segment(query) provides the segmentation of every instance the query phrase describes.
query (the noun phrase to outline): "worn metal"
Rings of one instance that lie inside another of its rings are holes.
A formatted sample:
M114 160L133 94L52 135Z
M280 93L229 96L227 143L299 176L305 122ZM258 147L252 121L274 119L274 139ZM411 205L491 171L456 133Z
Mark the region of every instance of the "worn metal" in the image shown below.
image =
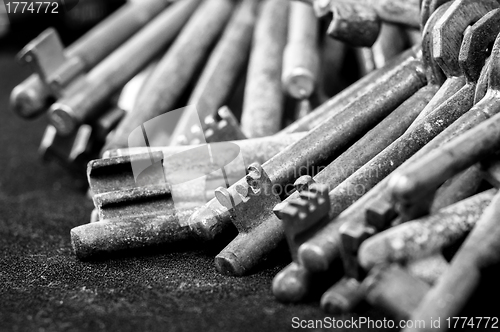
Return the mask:
M314 177L314 181L328 186L329 190L335 188L339 185L352 174L404 133L407 128L432 97L436 90L434 87L424 87L407 100L369 132L317 175ZM306 235L301 236L302 242L307 240L314 235L314 233L331 220L330 205L321 217L322 222L317 222L315 217L308 216L302 227L307 229ZM295 192L283 202L278 205L274 208L275 213L281 218L282 210L295 201L299 195ZM280 288L282 297L286 296L285 284L293 284L286 277L286 273L284 270L280 275L280 280L285 285ZM300 288L306 290L314 284L302 283ZM296 181L308 182L307 175ZM286 220L282 220L286 233L288 225ZM297 250L291 248L292 253ZM289 278L295 278L292 274ZM275 282L278 288L278 281ZM298 280L295 284L299 284Z
M62 136L58 134L56 128L51 125L48 126L42 139L41 145L39 149L39 153L44 160L49 160L53 157L65 167L69 169L77 176L85 176L86 167L88 162L99 157L99 152L105 142L107 136L116 126L123 117L125 113L131 110L136 97L145 79L154 67L153 63L137 75L125 85L120 94L116 103L113 107L95 121L88 124L81 125L77 131L68 136Z
M262 166L273 184L284 191L285 187L301 175L333 160L340 152L344 148L397 107L423 85L425 81L420 60L409 60L406 64L393 70L391 75L386 76L387 80L351 104L345 112L331 118L308 133L306 137L291 146L270 160ZM210 236L217 233L228 220L220 216L220 206L218 202L211 201L192 216L192 226L200 232ZM260 223L259 229L265 236L261 236L262 245L269 248L268 243L277 244L284 236L278 219L270 219L273 210L263 211L259 208L249 214L250 218L239 216L248 223L259 213ZM247 257L252 257L252 262L256 263L261 259L259 255L268 253L255 245L251 247L245 247ZM228 189L231 197L239 197L234 187L239 186L247 187L246 181L242 180ZM230 258L235 256L228 255L226 250L225 256ZM252 206L252 201L243 203ZM270 232L265 232L270 229L277 230ZM251 253L253 251L260 253L256 255ZM241 203L241 198L234 200ZM231 262L225 265L229 266Z
M191 125L207 118L216 116L217 112L228 100L239 77L244 71L244 67L247 63L256 19L259 0L244 0L239 6L228 23L223 34L212 52L208 61L186 105L193 105L197 107L184 111L172 134L171 145L180 144L184 139L189 140ZM207 130L203 122L201 130ZM225 140L238 139L235 137L231 137Z
M319 125L330 117L340 113L352 102L386 80L393 70L411 59L416 59L419 52L417 48L406 51L382 68L371 73L365 76L312 111L312 112L293 123L279 132L279 134L283 134L302 131L308 131Z
M159 62L156 69L146 83L135 105L134 110L127 115L119 125L113 135L109 137L104 150L123 148L127 146L129 134L140 125L166 112L170 112L193 76L196 70L201 63L222 31L230 17L235 5L234 1L226 0L212 0L204 2L200 5L186 24L167 52Z
M146 1L134 2L126 4L87 33L64 51L62 55L63 62L59 63L46 82L42 81L39 75L33 74L13 90L10 99L10 104L13 111L24 118L34 118L46 111L49 105L49 100L55 92L50 90L51 81L64 79L64 82L57 83L58 86L65 85L70 81L92 68L162 11L171 2L164 0L148 0ZM32 56L31 60L24 57L24 61L46 61ZM23 55L29 53L29 46L22 51Z
M353 2L331 2L330 9L333 15L332 19L327 32L329 36L355 47L371 47L378 38L381 28L382 23L377 13L372 7L365 4L360 4Z
M202 240L197 234L192 232L187 221L195 208L213 197L215 188L225 181L234 182L241 176L240 164L229 163L223 166L224 174L210 174L217 171L212 164L207 163L206 152L202 151L205 146L168 147L146 151L141 155L137 148L135 154L92 161L88 167L88 177L93 200L98 212L98 221L72 229L72 241L75 252L80 259L98 258L103 255L125 250L144 248L157 245L175 246L183 242L195 239ZM303 134L295 134L288 137L252 139L228 143L238 146L243 163L248 165L254 160L265 161L291 143L303 136ZM174 202L172 188L175 184L168 180L168 172L183 171L179 175L200 174L208 174L206 181L191 181L183 190L182 202ZM224 154L231 154L226 143L210 144L213 155L220 159L224 159ZM151 165L138 176L133 172L133 163Z
M51 106L49 113L49 119L61 135L68 135L76 129L78 125L94 118L99 114L100 106L108 100L112 94L121 88L174 39L199 3L199 0L189 0L175 3L157 17L153 21L131 38L95 67L85 76L71 84L67 89L64 96ZM159 71L158 65L154 73ZM126 120L129 114L123 119Z
M480 284L483 271L487 268L498 264L500 260L500 228L498 222L500 215L500 196L498 192L459 250L455 255L450 267L437 283L424 298L417 309L410 318L424 320L427 324L432 317L440 317L443 321L450 317L458 316L471 296ZM441 331L446 331L446 325L432 330ZM425 329L407 329L403 331L422 331Z
M321 289L324 285L328 274L318 275L311 274L300 265L297 260L297 249L308 237L308 235L315 227L323 224L330 208L330 203L328 195L328 186L320 184L315 184L313 178L306 176L302 176L295 184L297 191L300 192L300 198L292 200L279 211L279 215L283 221L283 226L286 237L292 256L293 262L282 270L273 280L273 293L277 299L283 302L298 302L303 300L311 294L311 289L313 284L315 289Z
M92 159L98 157L100 149L104 143L107 135L114 129L119 121L123 118L125 111L117 106L109 110L93 123L81 125L78 130L69 136L62 136L58 134L56 128L49 124L46 129L39 148L39 153L45 161L51 160L55 160L78 176L84 175L87 162Z
M495 128L498 116L493 115L498 112L498 107L495 96L491 95L478 103L471 112L475 112L479 111L483 114L492 116L492 117L469 131L451 141L444 146L433 152L411 167L407 171L400 174L393 180L392 185L394 195L396 199L404 204L411 204L410 200L406 199L411 194L419 196L427 194L435 190L436 186L458 172L472 165L481 158L495 151L497 147L495 140L496 129ZM494 72L497 70L494 63L492 69L493 73L490 77L490 89L496 89L495 85ZM432 165L423 175L421 170L416 170L415 167L422 167L422 165ZM493 52L498 52L498 49L494 49ZM412 200L417 199L413 195ZM497 41L494 46L498 47ZM497 15L500 11L495 11Z
M286 44L289 6L289 0L265 0L262 4L258 20L254 31L252 48L248 70L244 96L243 109L241 119L242 132L249 138L268 136L276 133L281 129L284 103L281 80L283 61L283 52Z
M386 230L366 240L360 247L358 256L360 264L366 269L370 269L377 265L396 262L401 263L424 257L437 252L461 238L472 229L483 213L485 209L491 202L497 191L493 189L459 202L443 209L433 214Z
M440 106L416 126L413 130L411 129L369 163L355 173L340 186L335 189L336 194L332 197L339 209L333 216L337 215L377 183L419 150L428 151L437 145L426 144L472 107L472 88L470 93L457 93ZM348 251L355 257L356 248L373 230L373 224L367 228L363 227L367 202L377 197L386 197L384 190L388 180L384 180L377 186L377 190L371 190L369 195L365 195L364 199L360 200L327 226L312 239L303 245L299 252L300 261L311 271L320 271L328 268L329 264L338 256L338 250L340 243L339 229L343 223L349 220L349 222L344 228L345 243L353 248ZM363 186L363 192L356 193L353 189L358 185ZM388 206L392 207L390 201L382 200L382 202L389 202ZM383 226L375 224L376 228ZM346 204L337 204L344 201ZM392 215L384 213L381 215ZM425 148L421 149L425 144ZM375 207L375 203L371 203Z
M311 97L318 83L319 65L320 59L318 39L319 23L312 8L306 4L300 2L292 1L290 5L288 27L288 40L283 55L282 85L286 92L295 99L307 99Z

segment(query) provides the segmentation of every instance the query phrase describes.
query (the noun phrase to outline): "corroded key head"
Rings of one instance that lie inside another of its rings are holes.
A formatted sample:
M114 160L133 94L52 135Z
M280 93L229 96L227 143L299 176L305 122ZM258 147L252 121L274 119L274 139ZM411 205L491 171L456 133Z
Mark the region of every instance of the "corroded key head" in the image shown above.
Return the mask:
M378 38L381 30L382 23L377 13L372 7L365 4L336 2L332 2L330 9L333 14L333 17L327 32L330 37L343 41L352 46L359 47L371 47Z
M459 55L459 64L462 71L469 81L476 81L480 78L481 71L485 64L486 59L491 51L490 47L494 42L497 36L500 32L500 8L491 11L484 16L473 25L468 27L464 35Z
M433 31L434 47L433 46L434 59L448 76L460 76L461 72L458 60L463 38L463 33L468 27L476 22L490 11L498 8L498 3L494 0L484 0L480 1L474 0L455 0L450 6L441 19L437 23Z

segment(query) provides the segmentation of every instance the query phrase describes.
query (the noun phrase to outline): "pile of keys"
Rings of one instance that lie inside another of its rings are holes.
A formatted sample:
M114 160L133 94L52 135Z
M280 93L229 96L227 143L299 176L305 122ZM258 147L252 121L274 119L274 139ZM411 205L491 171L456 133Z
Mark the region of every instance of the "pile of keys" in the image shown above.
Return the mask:
M500 4L494 0L415 1L321 0L296 1L286 0L150 0L127 4L65 50L54 30L45 31L19 54L22 61L33 64L36 72L12 92L12 109L27 119L46 113L50 120L40 149L44 157L54 157L78 175L86 174L95 208L90 222L71 230L72 247L78 259L91 260L148 248L222 244L227 246L214 258L218 272L241 277L255 271L286 240L293 260L273 280L272 291L278 300L290 303L307 301L321 293L321 307L329 313L348 313L365 300L397 319L427 320L459 316L478 286L486 269L500 264L500 83ZM361 78L335 95L331 91L343 81L342 68L351 54L356 56ZM451 260L442 252L455 247Z

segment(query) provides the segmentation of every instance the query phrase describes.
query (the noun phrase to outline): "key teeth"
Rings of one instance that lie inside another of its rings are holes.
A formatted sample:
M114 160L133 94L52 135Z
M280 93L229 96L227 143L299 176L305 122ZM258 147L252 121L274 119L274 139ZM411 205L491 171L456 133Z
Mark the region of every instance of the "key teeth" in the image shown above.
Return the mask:
M253 194L257 195L260 194L263 188L263 183L265 180L264 173L260 164L256 163L254 163L247 168L248 173L246 176L246 181L249 187L253 192Z
M293 222L297 220L299 214L299 210L294 205L290 204L286 204L280 211L280 214L282 218L285 222Z
M312 177L308 175L304 175L306 176L302 176L295 181L294 186L295 188L299 193L303 191L309 190L312 184L316 183Z
M238 120L227 106L219 108L218 113L220 120L218 120L213 116L209 116L205 118L204 123L204 132L207 143L211 143L225 141L239 140L246 139L246 137L242 132L239 126Z
M303 191L298 199L292 201L280 208L279 214L288 221L300 221L307 220L311 227L323 218L328 215L330 208L330 201L328 193L328 187L321 184L313 184L311 188L312 190ZM290 211L294 212L294 215L290 215Z

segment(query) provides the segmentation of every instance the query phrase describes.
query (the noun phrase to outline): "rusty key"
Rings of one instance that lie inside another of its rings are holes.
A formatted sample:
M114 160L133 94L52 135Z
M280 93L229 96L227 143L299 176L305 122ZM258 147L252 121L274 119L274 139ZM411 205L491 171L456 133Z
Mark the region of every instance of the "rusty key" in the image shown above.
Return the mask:
M321 165L331 160L339 151L340 147L347 145L351 139L357 138L363 129L367 129L377 122L410 96L425 83L425 78L420 61L410 60L406 66L394 69L392 79L388 79L387 84L381 84L351 104L345 112L331 118L308 133L306 137L273 158L262 166L263 171L257 171L259 180L267 186L270 181L274 187L283 188L292 181L316 165ZM275 194L273 200L263 200L252 208L254 194L248 201L246 196L248 185L247 180L243 179L228 189L228 193L221 193L221 199L225 205L226 209L233 209L232 203L233 199L236 207L241 204L243 209L249 209L251 218L255 218L254 224L255 228L246 226L250 221L244 213L236 214L236 221L245 232L228 246L216 259L220 264L221 269L227 273L241 274L245 273L259 261L261 256L266 254L284 237L278 220L267 222L274 206L280 200ZM219 227L225 223L225 219L220 216L220 203L212 201L192 216L192 225L201 232L210 236L218 231ZM237 248L238 252L249 251L240 257L245 261L236 262L235 255L231 253L232 248ZM239 245L238 241L245 242L247 238L255 241L254 245ZM235 187L240 187L244 191L237 192ZM271 232L266 234L266 229L278 230ZM351 116L350 112L355 112L356 116ZM396 87L393 82L400 82ZM263 232L260 236L256 234ZM229 270L232 265L233 269Z
M326 286L332 277L330 273L318 274L312 275L300 265L297 260L297 250L304 240L308 238L308 235L315 227L323 224L323 220L328 214L330 203L328 195L328 186L321 184L314 184L311 178L307 179L306 175L298 180L295 185L301 197L291 201L282 208L279 213L283 222L283 226L286 237L292 256L293 262L275 276L272 287L273 293L277 299L283 302L299 302L310 296L314 285L315 290L320 290Z
M254 160L264 162L291 143L296 141L304 134L294 134L287 137L270 137L223 143L211 144L209 147L217 165L221 164L220 159L227 162L219 166L225 170L221 174L208 159L206 146L152 148L136 149L129 155L92 161L88 167L88 177L98 215L98 222L78 227L71 232L75 252L79 258L92 258L126 249L136 249L161 244L175 245L182 242L200 238L190 230L187 220L195 207L213 197L215 188L225 182L233 183L241 177L242 165L230 161L239 157L243 164L247 165ZM176 192L174 187L182 182L184 178L189 183ZM200 175L208 174L206 179L196 180ZM139 173L137 168L145 170Z
M65 86L75 78L91 69L156 16L171 2L163 0L149 0L126 4L111 15L66 49L64 50L56 32L52 29L48 30L39 38L25 47L19 56L23 62L29 62L34 66L37 73L32 75L13 89L10 99L10 104L13 111L24 118L34 118L45 112L48 107L50 97L58 97L61 92L57 87ZM56 89L51 89L51 84L56 81ZM43 65L51 63L49 67Z
M333 189L339 185L351 175L374 157L404 133L408 127L431 98L438 88L432 87L424 87L412 96L345 152L314 177L314 181L328 186L329 189ZM302 281L297 279L297 271L303 270L299 276L307 276L309 273L300 264L293 267L293 272L288 273L286 269L280 273L280 278L274 284L279 293L274 293L281 298L287 298L300 299L300 295L293 295L293 289L286 290L286 284L292 284L296 287L300 287L301 294L307 295L310 284L306 278ZM305 228L308 224L311 229L307 232L310 238L319 227L324 225L331 220L330 208L323 217L323 222L318 224L313 217L305 219L311 223L306 223L301 227ZM274 208L275 213L280 217L282 208L291 203L299 197L295 192L283 202ZM301 182L306 183L310 181L306 175L298 179L296 185ZM285 232L287 228L287 224L284 220ZM309 238L303 237L303 242ZM281 287L278 282L284 283Z

